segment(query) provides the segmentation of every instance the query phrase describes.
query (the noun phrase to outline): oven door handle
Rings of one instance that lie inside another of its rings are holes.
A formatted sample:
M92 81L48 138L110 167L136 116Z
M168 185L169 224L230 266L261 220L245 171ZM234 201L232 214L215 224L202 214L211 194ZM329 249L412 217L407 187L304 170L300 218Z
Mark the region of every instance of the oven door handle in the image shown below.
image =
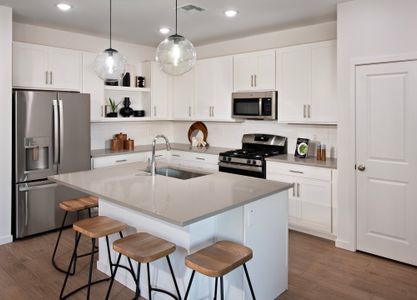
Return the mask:
M257 172L262 173L262 167L260 166L254 166L239 164L233 163L219 162L218 166L219 165L221 167L244 170L253 171Z

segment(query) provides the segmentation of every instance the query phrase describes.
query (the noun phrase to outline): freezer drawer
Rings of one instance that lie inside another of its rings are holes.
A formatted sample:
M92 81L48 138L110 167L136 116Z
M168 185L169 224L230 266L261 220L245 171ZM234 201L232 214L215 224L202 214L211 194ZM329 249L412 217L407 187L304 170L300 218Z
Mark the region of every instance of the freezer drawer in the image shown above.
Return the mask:
M15 238L20 238L52 230L60 227L64 213L58 206L61 201L78 197L83 196L80 192L64 187L58 185L50 181L40 181L38 182L24 183L16 185L16 211ZM67 221L67 225L72 224L77 218L77 214L69 214ZM82 213L81 218L85 217L87 213Z

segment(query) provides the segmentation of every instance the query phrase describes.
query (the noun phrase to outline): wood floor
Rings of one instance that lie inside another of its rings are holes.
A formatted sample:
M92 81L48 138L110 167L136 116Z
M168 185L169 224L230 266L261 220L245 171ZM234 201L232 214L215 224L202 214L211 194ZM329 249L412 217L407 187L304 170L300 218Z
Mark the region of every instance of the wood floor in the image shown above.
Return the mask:
M328 300L333 299L365 299L380 300L385 299L400 300L417 299L417 268L362 253L353 253L335 248L332 242L295 232L290 232L289 271L289 290L278 298L280 300L297 299L295 300L312 299ZM53 248L57 233L53 233L0 246L0 299L58 299L64 276L53 268L50 262L51 252ZM63 237L60 254L57 260L60 265L66 265L73 243L73 234L71 230L65 230ZM87 277L88 269L88 259L81 259L78 265L77 275L71 278L68 287L71 289L84 283ZM113 288L111 299L132 299L134 293L117 283ZM104 299L108 283L102 283L92 288L92 299ZM82 239L81 246L83 251L88 251L90 244L86 239ZM85 292L80 292L70 299L85 299ZM94 275L103 279L103 274L97 271Z

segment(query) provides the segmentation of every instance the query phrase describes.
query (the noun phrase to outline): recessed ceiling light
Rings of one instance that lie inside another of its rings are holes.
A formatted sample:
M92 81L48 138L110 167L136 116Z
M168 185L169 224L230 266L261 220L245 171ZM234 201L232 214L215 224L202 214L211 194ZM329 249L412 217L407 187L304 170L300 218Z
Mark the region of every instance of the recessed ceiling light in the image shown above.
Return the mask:
M71 5L64 3L60 3L56 5L57 7L58 8L63 11L67 11L71 9L72 7Z
M159 29L160 33L165 35L169 33L170 33L171 30L167 27L162 27Z
M238 13L238 11L230 9L231 10L227 10L223 13L228 17L231 18L236 16Z

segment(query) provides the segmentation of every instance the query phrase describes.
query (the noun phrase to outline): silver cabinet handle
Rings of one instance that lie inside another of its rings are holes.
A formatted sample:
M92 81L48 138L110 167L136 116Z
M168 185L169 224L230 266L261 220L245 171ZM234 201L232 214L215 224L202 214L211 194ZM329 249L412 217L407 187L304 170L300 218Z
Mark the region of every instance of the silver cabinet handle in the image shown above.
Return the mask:
M365 165L359 165L358 168L358 170L362 172L366 170L366 169Z
M45 74L45 84L48 84L48 73L50 72L46 71Z
M251 87L255 86L254 85L254 79L252 74L251 76Z
M295 194L295 189L296 183L293 183L293 190L292 188L293 192L293 197L297 196Z
M156 115L156 106L154 106L153 109L154 113L153 113L155 117Z
M191 107L190 105L188 109L189 117L191 117Z
M51 86L53 83L53 75L51 74L53 74L51 70L50 75L50 79L49 77L50 81Z
M204 160L205 162L205 158L200 157L196 157L197 160Z
M127 162L127 159L124 159L120 160L116 160L115 163L118 163Z
M212 117L215 117L214 105L213 107L212 105Z
M289 170L289 172L299 174L304 174L304 172L300 171L293 170Z
M306 117L306 106L304 103L303 108L303 115L305 119Z
M308 108L307 113L308 111L308 118L311 118L311 106L309 103L307 107Z
M178 157L182 157L180 155L176 154L171 154L171 156Z
M300 185L301 184L297 183L297 197L300 197Z
M254 85L256 88L257 84L257 75L254 75Z

